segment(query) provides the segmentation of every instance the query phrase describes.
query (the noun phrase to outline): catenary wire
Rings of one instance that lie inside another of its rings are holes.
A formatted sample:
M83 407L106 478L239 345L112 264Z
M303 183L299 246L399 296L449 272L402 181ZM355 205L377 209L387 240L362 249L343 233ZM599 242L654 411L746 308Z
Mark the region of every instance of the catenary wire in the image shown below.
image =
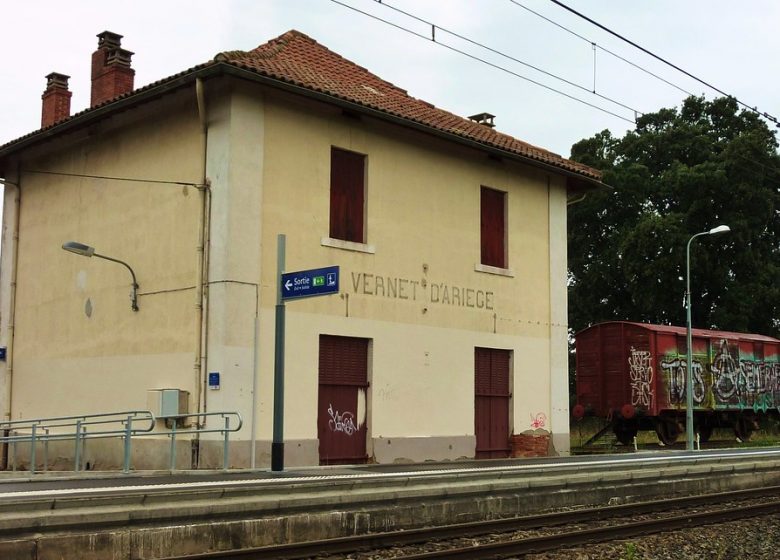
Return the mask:
M623 36L568 6L558 0L550 0L551 2L572 13L645 53L650 56L682 73L696 81L717 92L724 96L733 98L738 104L751 111L766 118L780 127L780 123L777 118L765 112L759 111L757 107L752 107L744 102L685 70Z
M607 101L638 114L642 114L642 112L621 102L607 96L598 93L593 89L588 88L519 59L493 48L464 36L458 33L440 26L390 4L382 0L374 0L383 6L433 28L446 33L461 40L529 68L547 76L560 81L594 95Z
M531 13L553 25L590 44L595 48L606 53L646 74L651 76L684 93L690 96L694 94L678 85L625 58L576 32L549 18L535 11L516 0L508 0L513 4Z
M523 75L447 44L435 40L415 31L362 10L337 0L329 0L332 2L346 8L410 34L423 39L434 42L438 45L452 51L494 68L543 88L600 111L632 124L636 124L634 120L589 102Z

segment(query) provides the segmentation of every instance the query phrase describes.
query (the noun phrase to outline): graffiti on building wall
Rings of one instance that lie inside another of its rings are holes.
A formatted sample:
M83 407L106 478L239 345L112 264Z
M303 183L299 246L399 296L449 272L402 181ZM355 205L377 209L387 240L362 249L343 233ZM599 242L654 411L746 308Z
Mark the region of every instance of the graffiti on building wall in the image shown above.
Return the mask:
M722 339L717 345L710 363L703 363L698 359L692 360L693 388L693 398L696 405L709 402L713 405L748 407L764 410L780 406L780 362L759 360L754 357L739 359L737 347L729 346L727 339ZM667 383L669 403L673 405L684 405L686 397L686 377L687 359L670 356L659 363Z
M650 407L653 399L653 387L652 382L653 374L653 370L651 362L651 352L648 350L637 350L631 346L631 355L628 361L631 384L632 400L632 405L637 406Z
M544 428L546 424L547 416L541 412L531 416L531 427L534 429Z
M330 416L329 425L330 430L336 432L341 432L349 436L353 435L358 429L355 424L354 419L354 414L350 412L339 413L339 410L334 411L331 404L329 404L328 411Z

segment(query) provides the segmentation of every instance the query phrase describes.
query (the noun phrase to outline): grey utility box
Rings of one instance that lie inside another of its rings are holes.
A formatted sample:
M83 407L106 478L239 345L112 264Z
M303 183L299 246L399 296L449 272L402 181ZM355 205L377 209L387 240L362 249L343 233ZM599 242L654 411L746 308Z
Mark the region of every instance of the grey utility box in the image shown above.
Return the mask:
M155 389L147 391L147 405L149 410L158 418L165 418L175 416L188 414L189 392L184 390L172 388L167 388L163 389Z

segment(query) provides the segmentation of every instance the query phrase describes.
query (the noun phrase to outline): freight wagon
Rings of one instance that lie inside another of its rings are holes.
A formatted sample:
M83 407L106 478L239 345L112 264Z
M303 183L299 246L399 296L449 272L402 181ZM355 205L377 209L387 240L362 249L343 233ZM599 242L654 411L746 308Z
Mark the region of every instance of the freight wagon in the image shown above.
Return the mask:
M619 442L629 445L639 430L654 429L663 444L671 445L685 429L687 353L686 329L682 327L625 322L606 322L589 327L576 335L576 403L572 410L574 418L592 415L606 419ZM707 442L715 427L733 427L737 438L746 441L755 428L760 414L778 414L780 405L780 340L763 335L692 329L692 381L694 408L694 429L702 442Z

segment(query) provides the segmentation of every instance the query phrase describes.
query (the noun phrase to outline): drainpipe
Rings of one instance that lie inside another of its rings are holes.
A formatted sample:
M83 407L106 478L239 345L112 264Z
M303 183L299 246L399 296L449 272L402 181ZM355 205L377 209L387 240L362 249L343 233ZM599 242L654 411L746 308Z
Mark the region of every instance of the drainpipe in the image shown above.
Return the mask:
M200 196L200 207L198 233L196 277L196 302L195 356L194 369L197 413L206 412L206 394L205 390L207 358L208 324L208 314L207 295L204 290L208 283L208 236L210 205L210 182L207 175L208 123L203 83L201 79L197 78L195 84L195 90L197 101L198 114L201 126L202 152L202 185L198 189ZM193 443L193 467L197 467L199 463L199 433ZM204 423L199 420L198 427L202 427Z
M13 360L14 356L13 347L14 339L15 305L17 278L19 225L21 194L19 173L17 169L16 183L0 177L0 182L4 187L4 212L3 221L5 225L12 227L10 240L5 238L9 230L4 231L3 243L8 254L8 262L12 263L9 272L6 268L6 273L11 272L10 281L7 285L8 293L8 308L1 310L7 313L4 340L6 347L5 389L0 396L0 411L3 411L3 420L12 420L12 412ZM7 470L8 458L8 442L2 446L2 455L0 459L0 469Z

